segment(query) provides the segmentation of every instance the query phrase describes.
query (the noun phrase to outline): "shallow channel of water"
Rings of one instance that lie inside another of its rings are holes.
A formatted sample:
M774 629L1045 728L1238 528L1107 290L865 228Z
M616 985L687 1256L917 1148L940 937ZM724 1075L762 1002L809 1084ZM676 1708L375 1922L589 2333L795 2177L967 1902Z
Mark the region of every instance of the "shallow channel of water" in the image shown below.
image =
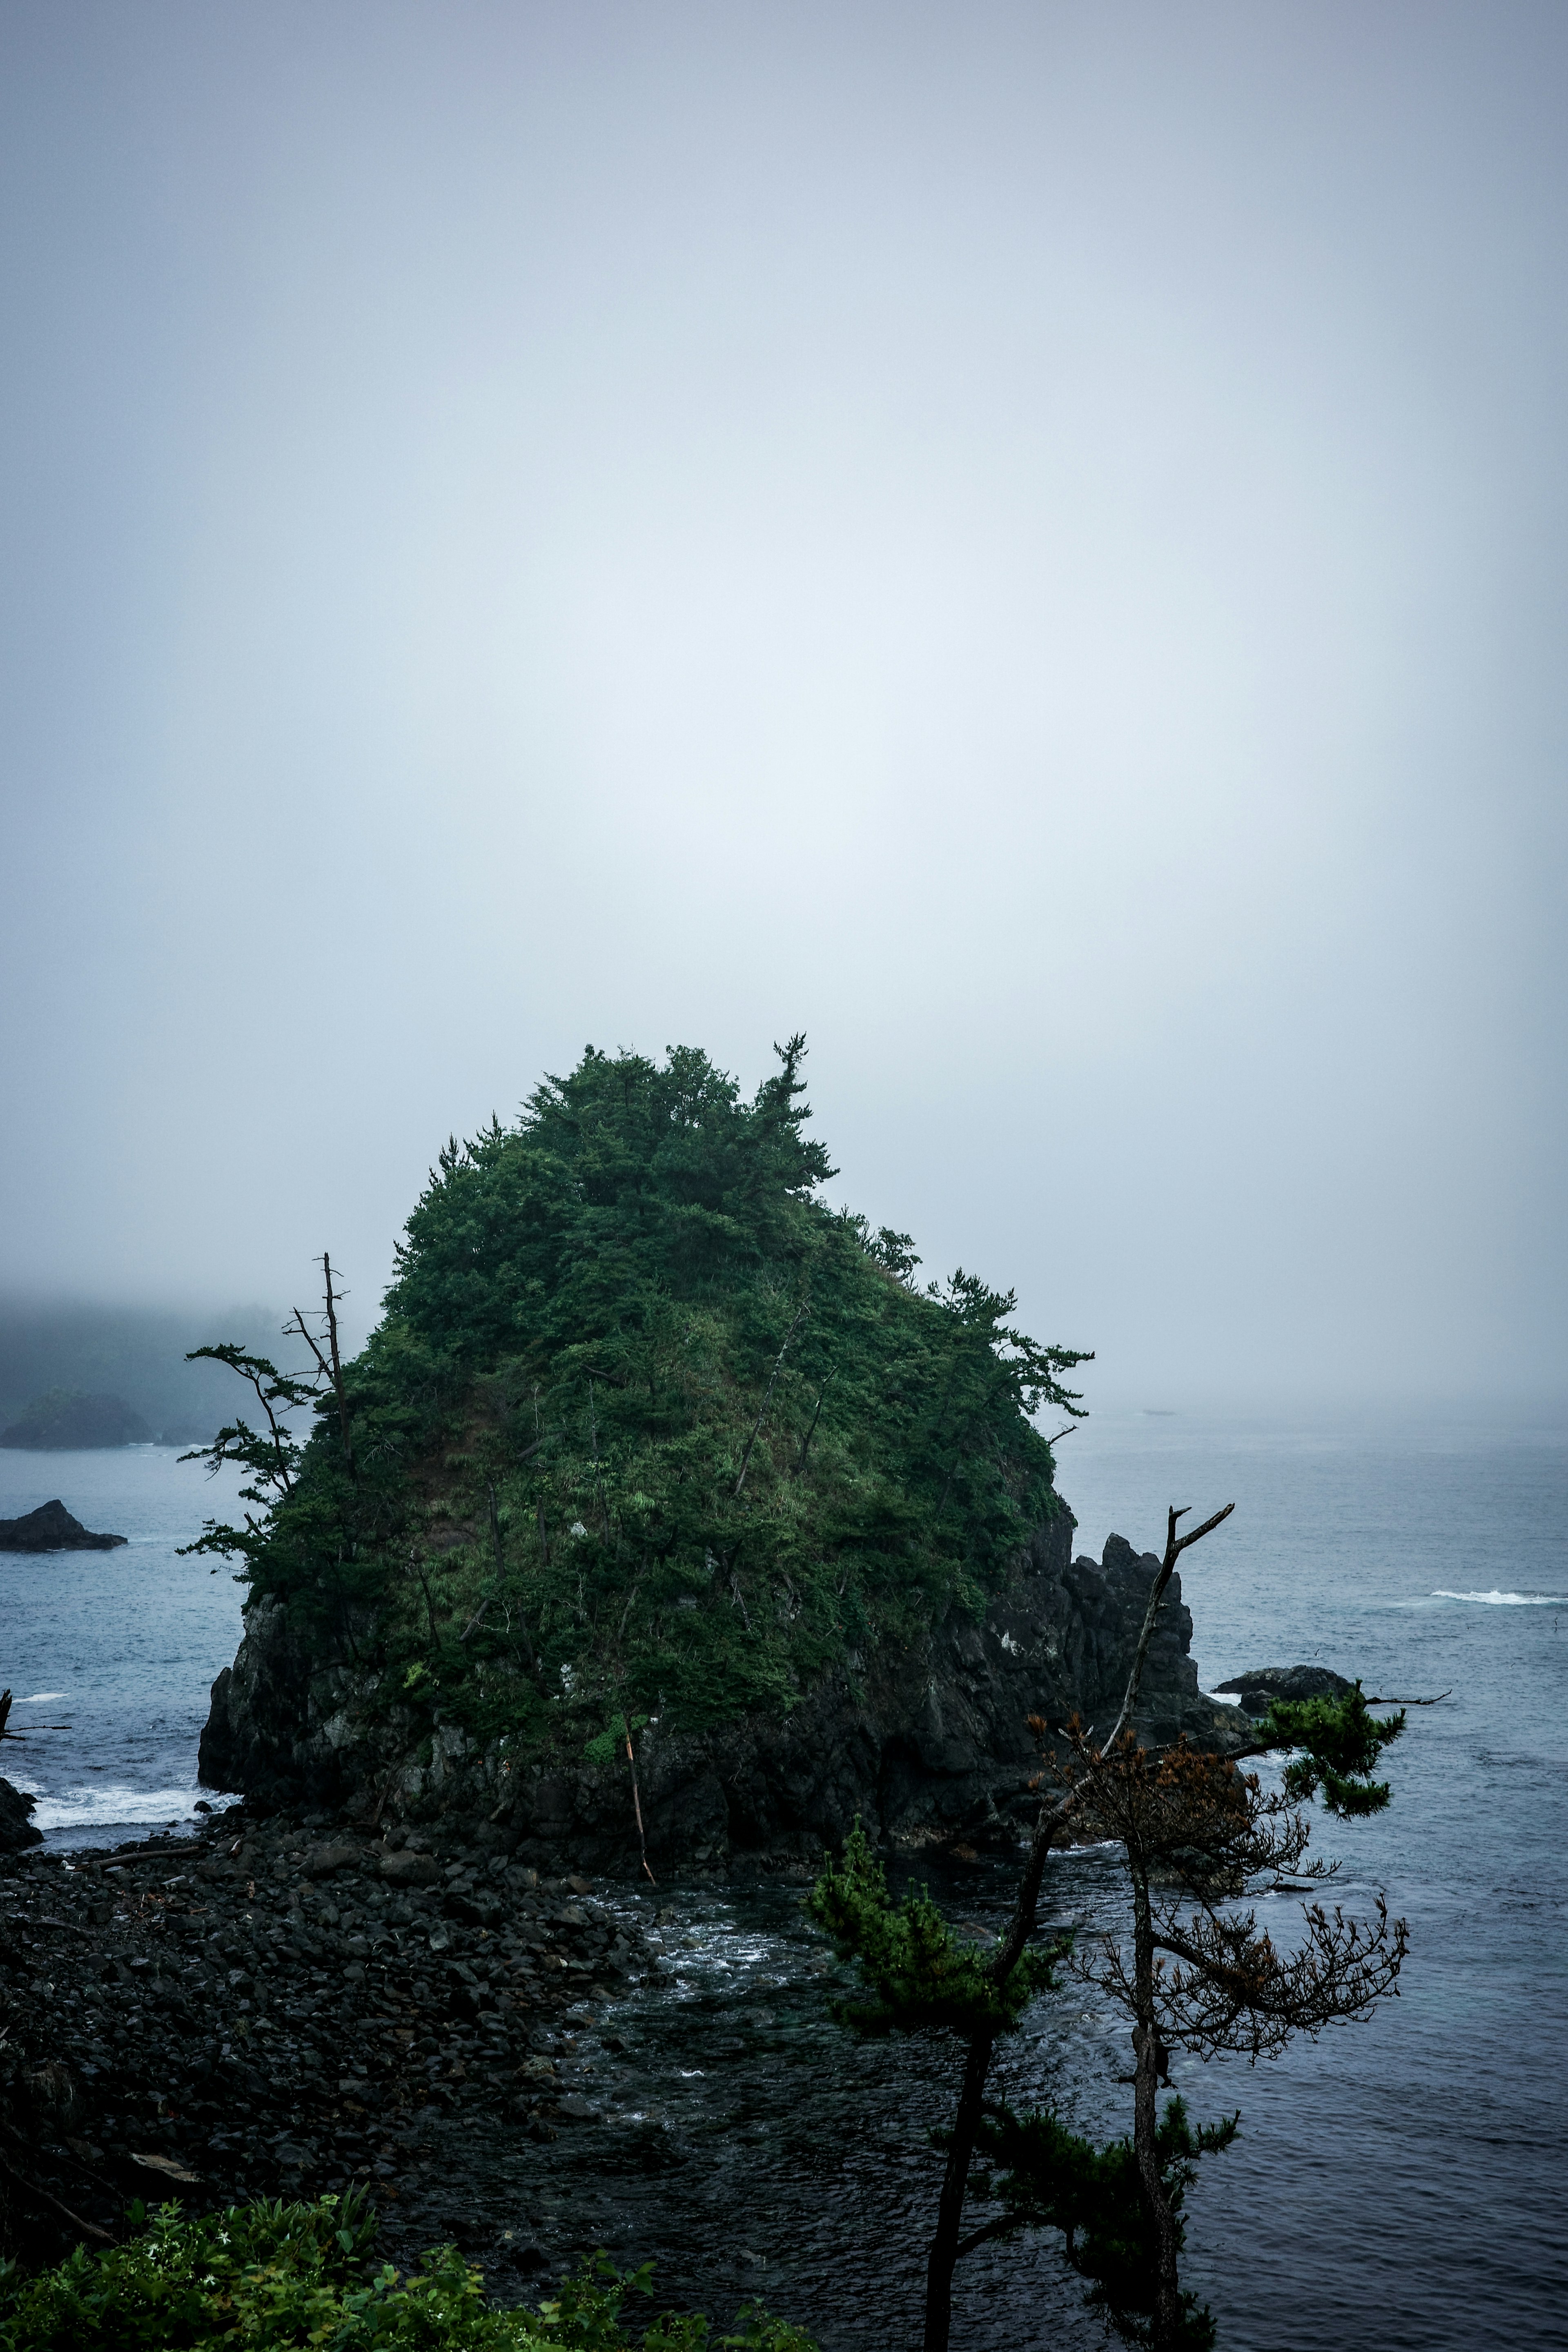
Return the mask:
M464 2122L441 2126L435 2167L448 2185L423 2211L458 2231L489 2270L519 2271L510 2292L527 2294L529 2269L549 2275L579 2252L602 2245L620 2263L656 2262L658 2299L728 2319L752 2296L808 2327L829 2351L918 2342L921 2274L942 2163L925 2134L949 2116L957 2064L954 2046L935 2037L865 2042L834 2023L830 1998L846 1983L801 1908L802 1886L767 1883L682 1887L611 1898L662 1946L667 1973L634 1988L627 2000L584 2012L559 2053L563 2077L595 2113L546 2145L499 2131L479 2146ZM1102 2337L1055 2252L1029 2244L978 2250L962 2274L954 2341L988 2350L1029 2340L1087 2347ZM998 2073L998 2086L1018 2105L1065 2095L1114 2129L1121 2026L1076 1981L1037 2003ZM1053 1860L1045 1919L1063 1926L1100 1916L1121 1895L1112 1858L1091 1851ZM993 1933L1011 1906L1007 1873L984 1865L932 1887L959 1917Z

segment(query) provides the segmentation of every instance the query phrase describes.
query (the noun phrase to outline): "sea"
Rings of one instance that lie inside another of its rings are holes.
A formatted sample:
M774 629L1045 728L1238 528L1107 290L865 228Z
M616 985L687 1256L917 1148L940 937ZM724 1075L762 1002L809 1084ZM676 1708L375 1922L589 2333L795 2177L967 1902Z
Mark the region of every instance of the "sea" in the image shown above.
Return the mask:
M1360 2341L1416 2352L1509 2352L1568 2343L1565 1892L1568 1888L1568 1426L1554 1415L1298 1418L1131 1412L1097 1415L1060 1446L1059 1482L1079 1521L1076 1550L1098 1556L1110 1532L1157 1549L1168 1504L1237 1511L1184 1564L1195 1661L1205 1690L1246 1668L1321 1661L1391 1700L1422 1700L1386 1760L1394 1802L1373 1822L1318 1824L1316 1849L1342 1864L1332 1899L1364 1913L1381 1890L1411 1933L1400 1998L1269 2063L1175 2058L1173 2075L1195 2116L1241 2113L1233 2148L1205 2162L1189 2203L1184 2278L1214 2308L1222 2352L1327 2352ZM578 2021L562 2053L602 2119L554 2142L466 2147L460 2126L422 2215L510 2263L509 2293L595 2243L625 2261L654 2258L663 2295L728 2316L740 2300L759 2296L840 2352L918 2343L920 2276L940 2162L924 2136L950 2109L955 2063L940 2042L856 2043L831 2019L835 1975L790 1886L731 1880L618 1890L612 1898L665 1945L667 1973ZM0 1456L0 1517L58 1496L80 1520L131 1538L115 1552L0 1557L0 1682L16 1695L0 1769L39 1799L36 1818L51 1846L123 1840L189 1820L209 1684L235 1651L239 1595L226 1569L178 1549L233 1497L162 1449ZM1014 2104L1047 2100L1079 2128L1108 2137L1129 2127L1125 2022L1072 1975L1037 2004L1003 2059L1002 2086ZM959 2273L954 2352L1089 2351L1105 2335L1049 2239L982 2247ZM1085 1934L1117 1920L1124 1895L1112 1853L1090 1849L1051 1860L1046 1915ZM1007 1864L921 1873L952 1912L983 1930L1006 1912ZM1262 1912L1284 1943L1300 1917L1292 1896L1264 1896Z

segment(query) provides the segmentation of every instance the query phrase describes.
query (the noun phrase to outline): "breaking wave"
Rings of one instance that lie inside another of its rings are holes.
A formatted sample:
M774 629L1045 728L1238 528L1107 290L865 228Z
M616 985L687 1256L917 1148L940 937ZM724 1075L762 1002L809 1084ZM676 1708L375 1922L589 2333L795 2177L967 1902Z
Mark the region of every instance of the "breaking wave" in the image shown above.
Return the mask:
M190 1816L197 1791L190 1787L147 1790L112 1783L100 1787L71 1787L55 1795L39 1794L32 1819L34 1827L45 1832L82 1827L131 1825L182 1820Z
M1568 1597L1546 1594L1528 1594L1494 1589L1488 1591L1456 1591L1446 1589L1436 1589L1431 1597L1449 1599L1480 1604L1512 1606L1568 1606Z

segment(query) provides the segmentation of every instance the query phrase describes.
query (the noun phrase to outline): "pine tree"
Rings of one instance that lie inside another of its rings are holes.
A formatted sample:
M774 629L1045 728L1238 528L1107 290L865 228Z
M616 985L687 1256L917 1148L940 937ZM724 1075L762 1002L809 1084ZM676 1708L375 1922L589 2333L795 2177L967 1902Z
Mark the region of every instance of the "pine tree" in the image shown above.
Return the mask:
M1179 2097L1157 2110L1171 2049L1270 2054L1340 2019L1360 2018L1395 1987L1407 1940L1380 1899L1373 1924L1308 1905L1301 1948L1283 1956L1239 1901L1258 1875L1331 1876L1331 1865L1305 1860L1310 1832L1300 1805L1315 1794L1339 1817L1361 1816L1387 1805L1388 1786L1372 1778L1382 1750L1404 1730L1405 1716L1374 1719L1358 1685L1342 1700L1279 1704L1239 1756L1140 1747L1132 1727L1149 1642L1178 1557L1229 1517L1230 1505L1184 1538L1173 1507L1117 1722L1102 1748L1071 1726L1065 1758L1050 1757L1058 1792L1045 1795L1005 1937L987 1954L956 1935L923 1893L893 1904L881 1871L858 1827L839 1867L826 1869L809 1901L814 1915L858 1969L868 1998L841 2004L842 2021L863 2032L945 2028L964 2048L963 2071L952 2126L941 2135L945 2171L928 2262L924 2352L947 2352L954 2268L982 2242L1046 2226L1061 2231L1068 2260L1125 2338L1161 2352L1201 2352L1215 2340L1210 2314L1179 2286L1183 2202L1199 2158L1231 2145L1238 2117L1193 2128ZM986 2089L995 2046L1068 1961L1129 2012L1135 2052L1133 2130L1129 2137L1099 2148L1048 2110L1016 2115ZM1071 1829L1121 1843L1133 1895L1131 1940L1106 1935L1084 1951L1033 1945L1045 1859ZM1247 1757L1289 1754L1278 1793L1238 1768ZM964 2204L978 2193L1001 2210L965 2233Z

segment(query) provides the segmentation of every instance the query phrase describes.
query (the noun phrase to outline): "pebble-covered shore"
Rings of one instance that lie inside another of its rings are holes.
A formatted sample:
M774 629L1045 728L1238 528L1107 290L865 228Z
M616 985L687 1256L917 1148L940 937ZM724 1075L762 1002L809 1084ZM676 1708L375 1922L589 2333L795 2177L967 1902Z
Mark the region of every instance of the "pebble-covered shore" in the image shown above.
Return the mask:
M504 1833L492 1828L378 1834L316 1815L251 1820L233 1807L192 1837L160 1838L104 1852L30 1853L0 1870L0 2190L7 2250L41 2260L95 2232L120 2233L128 2200L178 2197L189 2207L369 2185L387 2221L421 2203L442 2127L454 2115L546 2138L592 2113L571 2082L573 2033L628 1979L658 1966L639 1934L603 1910L584 1878L544 1879L512 1860Z

